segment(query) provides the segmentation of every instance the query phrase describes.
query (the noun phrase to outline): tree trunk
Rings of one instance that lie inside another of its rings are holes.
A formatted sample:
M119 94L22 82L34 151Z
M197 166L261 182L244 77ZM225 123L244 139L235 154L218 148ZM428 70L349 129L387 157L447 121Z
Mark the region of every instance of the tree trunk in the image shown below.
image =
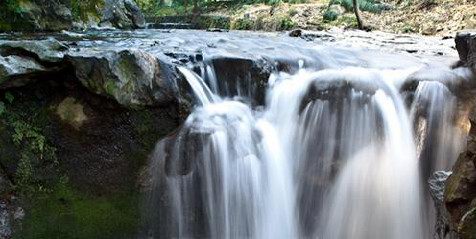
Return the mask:
M353 9L357 20L358 26L359 29L361 30L365 29L364 28L361 17L359 8L358 4L358 1L356 0L352 0L353 4Z

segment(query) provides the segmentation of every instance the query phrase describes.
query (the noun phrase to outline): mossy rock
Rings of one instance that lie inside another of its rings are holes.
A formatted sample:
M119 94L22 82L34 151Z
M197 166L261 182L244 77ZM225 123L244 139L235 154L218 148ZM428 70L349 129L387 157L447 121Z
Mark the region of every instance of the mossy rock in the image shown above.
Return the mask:
M463 216L459 226L458 229L461 239L476 239L476 206L470 210Z

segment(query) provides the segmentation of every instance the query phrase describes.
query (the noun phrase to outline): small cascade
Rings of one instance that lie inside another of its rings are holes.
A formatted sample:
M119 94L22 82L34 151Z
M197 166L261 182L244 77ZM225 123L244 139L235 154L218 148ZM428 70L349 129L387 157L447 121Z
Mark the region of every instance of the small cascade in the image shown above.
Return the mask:
M443 83L436 81L420 81L409 105L399 88L417 69L411 68L389 69L374 69L351 66L316 70L300 67L292 73L276 72L270 76L264 107L254 107L247 98L252 92L248 86L235 84L236 89L229 91L230 86L219 82L216 67L210 61L200 66L198 75L191 68L179 67L180 71L186 79L199 103L177 133L159 142L151 166L154 184L149 200L149 235L153 238L284 238L357 239L379 238L396 239L407 238L411 239L430 238L433 233L434 214L433 205L426 190L426 183L433 171L449 169L458 155L462 135L454 125L457 104L456 98Z
M455 162L462 148L464 140L464 135L459 128L456 127L456 113L457 105L456 98L443 83L436 81L420 81L415 92L415 98L411 107L411 115L414 125L416 134L417 154L422 183L426 184L435 172L444 171L450 171ZM434 204L429 188L424 189L425 200L422 211L425 215L426 238L430 238L435 232L434 225L438 226Z

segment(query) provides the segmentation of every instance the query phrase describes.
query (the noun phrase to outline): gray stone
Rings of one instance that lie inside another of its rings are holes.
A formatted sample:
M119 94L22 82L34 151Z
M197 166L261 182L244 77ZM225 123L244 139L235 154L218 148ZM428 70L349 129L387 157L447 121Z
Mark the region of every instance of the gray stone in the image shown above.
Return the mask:
M138 50L123 50L119 51L113 51L103 52L99 55L76 55L68 56L68 60L71 62L75 69L76 76L81 82L85 86L91 91L95 93L111 97L121 104L127 106L138 106L166 104L174 99L174 94L173 90L164 77L162 77L161 64L156 57L144 51Z
M476 31L467 31L463 32L459 32L455 38L456 48L458 52L460 59L461 63L466 66L470 67L475 73L476 71Z
M31 40L21 41L8 41L0 42L0 88L5 88L22 86L30 82L31 76L58 70L58 67L51 65L61 62L64 56L64 52L69 48L52 38L35 41Z
M136 3L132 0L105 0L105 6L102 13L102 17L100 25L107 27L111 26L116 27L122 29L128 29L145 28L146 25L144 16L139 8Z

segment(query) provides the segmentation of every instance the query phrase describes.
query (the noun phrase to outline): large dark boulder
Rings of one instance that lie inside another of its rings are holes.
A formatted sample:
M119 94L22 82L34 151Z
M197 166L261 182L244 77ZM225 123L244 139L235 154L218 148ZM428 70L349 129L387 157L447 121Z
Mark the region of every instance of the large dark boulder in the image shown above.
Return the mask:
M465 32L459 32L455 38L456 48L458 52L460 59L460 64L464 65L471 68L475 73L476 71L476 31L469 31Z
M145 105L161 105L172 102L174 99L173 79L168 79L164 77L164 71L168 69L158 58L144 51L132 50L108 51L92 54L85 53L69 55L67 57L68 61L73 65L77 77L81 82L85 86L93 92L113 98L122 105L130 106Z
M126 29L145 28L145 19L140 9L134 1L135 0L105 0L105 6L102 13L101 26L109 26L118 28L122 29Z
M36 77L45 74L58 71L62 66L61 62L65 52L68 48L64 45L53 38L48 38L50 39L42 40L8 41L0 42L0 89L22 86L28 83Z

